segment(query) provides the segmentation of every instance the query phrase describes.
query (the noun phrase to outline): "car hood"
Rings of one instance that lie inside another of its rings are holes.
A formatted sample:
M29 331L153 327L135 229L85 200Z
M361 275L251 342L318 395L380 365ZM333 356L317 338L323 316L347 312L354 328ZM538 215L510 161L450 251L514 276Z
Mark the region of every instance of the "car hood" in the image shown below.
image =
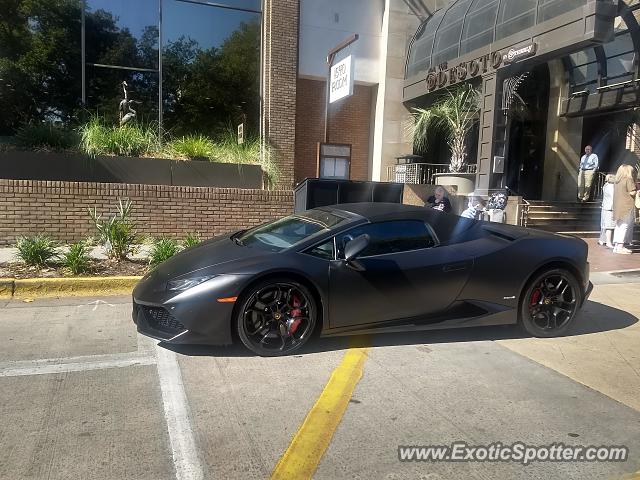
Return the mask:
M237 273L233 265L237 262L245 265L253 260L260 260L267 256L275 255L274 253L257 248L238 245L228 236L214 238L179 253L162 263L143 278L143 281L163 282L182 277L196 275L200 272L204 275L227 273Z

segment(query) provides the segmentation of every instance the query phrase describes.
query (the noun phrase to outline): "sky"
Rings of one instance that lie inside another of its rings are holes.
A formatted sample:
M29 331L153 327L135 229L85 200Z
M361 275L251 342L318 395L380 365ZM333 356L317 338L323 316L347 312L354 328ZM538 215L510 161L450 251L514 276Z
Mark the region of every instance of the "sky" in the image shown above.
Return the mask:
M163 41L165 45L183 36L187 36L197 41L201 47L205 49L220 45L237 27L242 22L248 22L259 18L259 14L213 7L205 5L198 5L172 0L161 0L163 4ZM118 26L128 28L134 36L139 37L145 26L158 24L158 0L87 0L87 10L92 11L102 9L110 12L118 18ZM209 0L215 3L219 3L242 8L258 9L260 5L260 0Z

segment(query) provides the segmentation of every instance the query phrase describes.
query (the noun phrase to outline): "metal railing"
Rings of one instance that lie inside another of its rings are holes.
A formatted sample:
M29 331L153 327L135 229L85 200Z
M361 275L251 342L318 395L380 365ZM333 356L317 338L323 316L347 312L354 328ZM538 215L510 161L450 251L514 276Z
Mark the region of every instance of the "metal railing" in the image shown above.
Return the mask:
M417 163L405 164L387 166L387 179L391 182L409 184L434 184L434 176L438 174L450 172L449 165L445 164ZM477 164L468 164L463 167L462 173L476 174L477 170Z

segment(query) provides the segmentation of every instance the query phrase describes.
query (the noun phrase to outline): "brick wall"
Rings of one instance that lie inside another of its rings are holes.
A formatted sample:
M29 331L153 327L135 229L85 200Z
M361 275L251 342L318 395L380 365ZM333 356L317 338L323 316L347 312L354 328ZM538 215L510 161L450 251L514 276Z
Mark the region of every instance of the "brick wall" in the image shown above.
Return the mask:
M371 111L373 99L373 87L354 85L354 95L331 105L329 137L330 142L352 144L351 180L369 180L369 152ZM295 145L295 181L299 182L306 177L315 177L317 173L317 142L324 141L325 82L307 79L298 79L297 86L297 109Z
M263 57L262 128L264 139L270 146L280 170L281 176L276 188L290 190L293 186L296 109L296 85L298 61L299 0L265 0L263 4Z
M12 244L19 235L45 233L58 240L67 242L79 240L95 233L88 214L88 208L97 208L98 213L114 215L119 198L129 198L133 203L133 219L139 233L154 236L184 237L188 232L199 232L203 238L252 226L293 213L293 196L291 191L248 190L232 188L212 188L96 183L11 180L0 179L0 245Z

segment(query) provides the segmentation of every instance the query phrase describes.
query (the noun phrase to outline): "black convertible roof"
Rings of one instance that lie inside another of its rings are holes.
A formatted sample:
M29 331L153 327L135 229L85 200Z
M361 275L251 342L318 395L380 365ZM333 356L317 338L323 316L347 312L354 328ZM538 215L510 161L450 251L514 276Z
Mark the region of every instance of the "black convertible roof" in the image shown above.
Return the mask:
M378 203L365 202L361 203L340 204L322 208L326 210L332 210L360 216L372 222L377 222L391 220L403 220L414 219L428 222L434 229L441 242L446 242L460 237L479 223L473 220L419 206L391 203Z
M364 202L360 203L353 203L333 205L324 208L344 211L367 218L371 221L379 220L391 217L406 218L424 218L425 214L439 214L440 212L431 211L423 207L394 203L370 202Z

